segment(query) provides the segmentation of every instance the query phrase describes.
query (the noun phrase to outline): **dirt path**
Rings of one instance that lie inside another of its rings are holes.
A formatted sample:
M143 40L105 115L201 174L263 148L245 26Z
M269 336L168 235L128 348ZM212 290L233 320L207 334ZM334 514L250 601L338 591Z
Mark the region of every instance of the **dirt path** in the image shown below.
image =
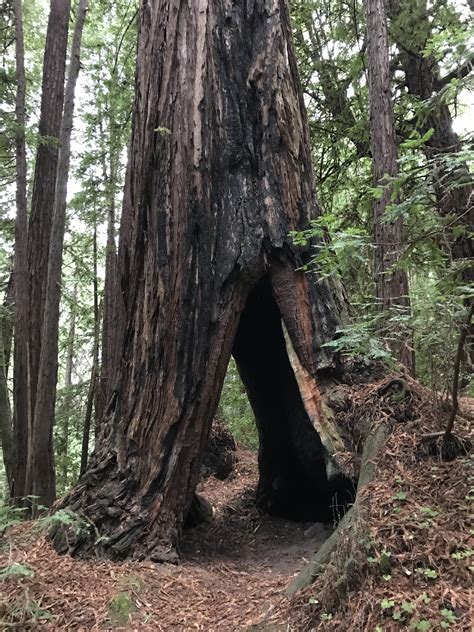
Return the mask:
M281 601L283 589L330 533L322 528L312 537L304 537L309 525L293 523L259 514L253 502L257 476L255 456L242 450L233 480L223 482L213 478L207 480L201 491L216 509L213 522L185 532L182 544L182 562L179 566L132 562L117 564L101 561L83 561L57 556L43 538L31 544L14 538L10 551L0 550L0 564L19 562L33 569L35 577L7 581L3 609L0 601L0 619L6 620L14 605L27 613L22 629L77 630L89 631L109 629L136 630L242 630L257 623ZM28 537L29 531L23 527L23 537Z

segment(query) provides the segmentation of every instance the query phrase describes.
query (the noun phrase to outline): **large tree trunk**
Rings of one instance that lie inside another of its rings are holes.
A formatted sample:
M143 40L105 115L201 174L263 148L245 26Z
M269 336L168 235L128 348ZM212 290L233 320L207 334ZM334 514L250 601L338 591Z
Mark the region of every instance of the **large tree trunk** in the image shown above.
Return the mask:
M35 413L40 366L43 320L46 301L48 270L59 148L60 131L63 107L65 66L68 35L70 0L51 0L43 68L42 93L39 133L42 139L37 151L28 238L28 267L29 275L28 356L29 418L28 459L26 493L40 496L40 504L50 505L54 500L55 488L50 437L47 429L35 428ZM46 420L47 426L51 420Z
M398 171L393 106L391 96L388 38L384 0L367 0L367 34L369 98L373 178L375 186L382 187L383 191L380 197L374 199L373 210L375 249L374 269L377 301L380 309L385 310L393 308L405 314L410 311L408 280L406 272L397 266L402 246L402 220L386 221L384 216L387 208L392 202L392 188L386 177L397 177ZM409 370L413 372L413 355L406 340L396 340L390 345L398 358Z
M93 520L96 532L65 535L61 527L54 537L58 548L85 554L93 548L111 557L146 556L156 560L175 559L178 535L193 498L203 455L230 356L234 353L256 414L261 445L259 498L261 505L278 513L290 513L289 498L293 489L312 490L323 507L328 491L327 466L332 454L345 446L324 408L321 386L330 379L334 358L324 343L331 341L344 319L345 303L338 281L306 274L300 268L310 258L312 243L302 250L294 245L289 231L305 229L317 212L305 112L291 41L286 0L227 1L197 0L177 5L169 0L155 0L141 5L136 98L132 143L119 250L119 278L125 317L118 380L108 404L99 447L77 486L62 502Z
M14 406L13 429L13 468L11 494L15 502L26 495L26 469L28 453L28 354L27 348L28 340L28 271L27 248L28 225L27 208L27 168L25 134L26 116L25 111L26 83L24 61L24 48L22 10L21 0L14 0L16 51L16 121L17 127L15 136L16 146L16 208L14 262L14 281L15 303L14 326L14 389L13 400Z
M71 136L73 123L75 89L80 68L80 52L82 33L87 7L87 0L80 0L77 10L64 103L64 110L61 124L59 157L54 202L54 208L47 264L47 278L44 299L44 313L42 317L40 360L38 367L38 377L32 428L32 447L29 457L28 473L31 481L31 491L39 504L49 506L54 502L56 493L55 486L53 431L57 381L58 355L59 311L61 293L62 259L66 214L67 185L69 173Z

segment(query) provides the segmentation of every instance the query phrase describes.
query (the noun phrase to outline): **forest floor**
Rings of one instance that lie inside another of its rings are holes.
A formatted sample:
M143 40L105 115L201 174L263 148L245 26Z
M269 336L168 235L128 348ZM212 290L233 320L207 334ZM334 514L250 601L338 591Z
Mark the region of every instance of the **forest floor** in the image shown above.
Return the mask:
M286 521L260 513L254 503L258 472L255 453L239 448L237 464L231 477L224 482L210 476L198 489L213 505L215 512L212 522L186 531L181 544L182 563L175 565L132 561L119 564L101 560L84 561L58 555L44 537L35 535L31 524L23 524L11 529L9 546L0 551L0 568L17 562L35 572L32 577L13 578L3 582L4 594L0 599L0 620L18 622L18 629L67 630L90 631L111 629L136 630L235 630L248 628L267 616L284 598L282 592L289 582L330 534L332 529L321 524L309 538L304 533L312 525ZM16 616L5 616L16 612Z
M471 593L474 545L470 512L473 498L472 459L466 453L443 459L433 442L425 441L426 434L444 428L445 420L431 394L410 379L406 399L396 404L389 394L381 396L390 377L380 383L352 388L353 411L361 410L379 420L387 416L398 420L379 460L376 477L358 497L364 508L363 542L354 544L353 538L342 540L325 572L312 585L289 600L283 591L332 531L322 525L311 538L305 533L310 525L289 522L261 514L253 505L258 474L255 454L238 448L238 461L232 476L226 482L210 477L197 490L211 502L216 512L211 522L185 532L181 545L182 562L178 565L128 561L120 564L102 560L85 561L58 555L31 522L11 527L0 545L0 568L16 564L30 576L0 578L0 629L97 631L102 630L201 631L233 630L371 632L451 630L472 630ZM459 436L468 437L474 417L474 399L463 399L456 425Z

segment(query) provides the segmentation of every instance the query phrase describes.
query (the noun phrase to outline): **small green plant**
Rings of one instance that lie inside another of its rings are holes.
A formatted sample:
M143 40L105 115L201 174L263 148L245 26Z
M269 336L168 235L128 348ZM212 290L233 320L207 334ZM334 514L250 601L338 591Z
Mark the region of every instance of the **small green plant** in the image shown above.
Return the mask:
M320 617L322 621L330 621L333 619L333 615L330 613L322 613Z
M129 623L131 615L135 609L134 603L129 593L127 592L120 592L113 597L109 605L109 617L112 624L113 625L118 627L127 625Z
M460 550L452 553L451 556L454 560L462 560L470 557L474 554L474 550L470 549L465 549L467 550Z
M448 628L452 625L450 624L454 624L457 622L457 618L453 611L451 609L445 608L440 611L440 613L443 618L443 619L440 624L442 628Z
M400 491L395 494L392 497L393 500L401 501L405 501L407 498L407 493L403 491Z
M436 579L438 576L438 572L430 568L417 568L416 571L419 574L424 576L429 579Z
M4 535L7 530L16 525L20 523L25 519L26 507L17 507L11 506L7 504L0 504L0 536Z
M435 510L428 506L424 506L420 508L420 512L425 516L429 518L434 518L439 515L439 512Z
M391 570L391 552L387 549L383 549L378 557L370 556L367 559L369 563L374 564L378 564L380 568L382 574L387 580L391 578L390 572Z
M430 621L426 620L416 620L412 622L412 627L416 630L420 631L421 632L428 632L432 627Z
M61 509L50 515L40 518L36 522L36 529L42 532L47 530L53 526L60 525L69 527L76 533L85 530L89 530L91 526L86 519L71 510L66 508L67 509Z
M30 598L26 589L22 597L18 598L12 602L8 604L2 614L4 619L0 621L0 629L11 629L9 628L23 629L27 626L39 624L53 619L53 614L48 610L41 607L41 604Z
M34 576L34 571L27 566L18 563L14 563L4 568L0 569L0 581L3 581L12 577L30 577Z

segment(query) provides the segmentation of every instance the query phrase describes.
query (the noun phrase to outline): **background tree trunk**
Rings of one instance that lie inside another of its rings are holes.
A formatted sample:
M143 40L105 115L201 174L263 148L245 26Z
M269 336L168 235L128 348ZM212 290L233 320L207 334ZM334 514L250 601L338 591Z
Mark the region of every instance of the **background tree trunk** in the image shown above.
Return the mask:
M16 501L26 495L26 469L28 457L28 339L28 267L27 250L28 228L27 205L27 171L25 133L26 118L25 111L26 81L25 75L22 6L21 0L14 0L16 49L16 120L17 128L15 136L16 146L16 206L14 272L15 309L14 318L14 388L13 399L14 407L13 430L13 477L10 496Z
M32 493L40 504L50 506L55 500L55 482L53 436L54 414L56 395L58 360L58 340L62 269L62 256L66 215L66 203L70 158L70 146L73 121L75 88L80 68L80 52L82 33L87 7L87 0L80 0L77 10L64 103L64 111L61 123L59 158L54 198L54 208L47 266L47 278L44 299L44 314L42 319L40 359L32 429L32 442L33 448L30 453L29 471L32 487Z
M66 360L64 380L64 386L65 394L63 402L63 406L65 413L63 420L61 431L60 447L62 448L62 464L61 477L64 485L67 487L68 470L69 436L70 425L69 420L73 399L71 390L74 365L74 349L76 333L77 305L78 288L76 283L74 287L70 312L70 317L66 351Z
M408 280L406 272L396 267L402 247L402 229L401 220L387 222L384 217L387 207L391 204L392 188L385 180L386 177L395 177L398 173L394 118L391 95L388 38L384 0L367 0L367 41L370 120L374 186L383 187L383 194L374 200L373 211L375 246L375 258L374 265L376 292L379 308L383 310L394 308L406 315L410 311ZM413 354L406 341L396 341L390 345L400 361L412 372L413 368Z
M54 537L57 548L86 554L92 547L111 557L146 556L156 560L175 560L178 535L192 502L203 455L231 352L235 355L256 414L261 443L259 500L268 509L284 503L277 493L304 484L324 496L328 455L344 446L323 407L321 387L330 377L334 358L324 343L331 340L344 319L345 305L342 289L335 280L306 274L298 268L308 260L312 248L297 249L288 232L305 229L318 210L314 195L306 116L291 43L287 5L284 0L258 0L254 3L195 0L177 6L166 0L141 5L135 114L119 254L120 299L125 316L117 385L107 407L100 442L88 470L61 504L85 513L104 537L97 541L85 532L65 539L61 526ZM258 343L265 322L275 334L277 349L268 357L266 342ZM307 474L317 464L317 486ZM278 412L268 395L277 393ZM270 422L275 412L278 416L273 429ZM258 362L263 374L252 368Z
M12 419L9 389L8 386L8 376L10 360L13 329L14 307L14 302L13 298L14 292L13 276L11 276L5 291L5 300L0 312L0 437L2 448L3 461L6 475L8 492L11 493L13 480L13 442Z
M43 68L42 93L39 133L42 140L37 151L28 238L29 302L28 340L29 422L29 439L26 493L40 496L39 503L48 505L54 500L55 490L51 443L47 428L51 420L45 418L46 428L35 429L35 413L40 363L43 321L46 299L46 290L57 171L60 131L63 107L65 68L70 7L70 0L51 0Z

